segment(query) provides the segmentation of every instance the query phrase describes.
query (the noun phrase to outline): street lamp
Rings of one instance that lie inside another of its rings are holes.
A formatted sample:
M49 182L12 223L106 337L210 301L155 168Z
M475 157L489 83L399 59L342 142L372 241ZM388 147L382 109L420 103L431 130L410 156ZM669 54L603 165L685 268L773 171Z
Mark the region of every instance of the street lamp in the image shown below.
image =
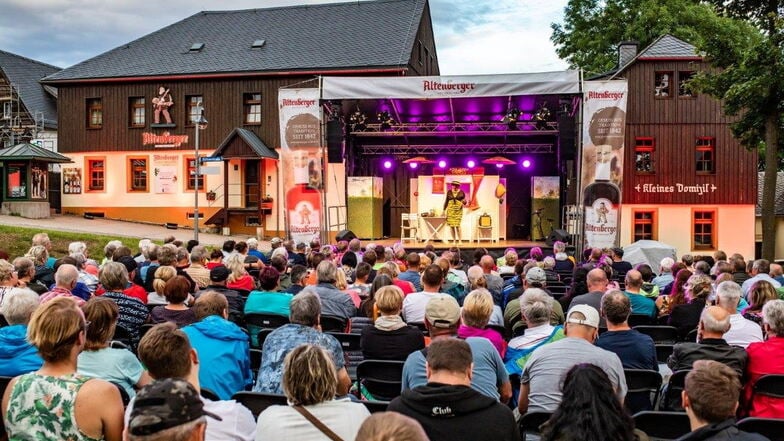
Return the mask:
M194 188L194 240L199 241L199 179L201 175L201 162L199 154L200 142L200 137L199 132L206 128L208 122L203 114L204 109L200 100L194 110L196 115L191 119L195 126L195 165Z

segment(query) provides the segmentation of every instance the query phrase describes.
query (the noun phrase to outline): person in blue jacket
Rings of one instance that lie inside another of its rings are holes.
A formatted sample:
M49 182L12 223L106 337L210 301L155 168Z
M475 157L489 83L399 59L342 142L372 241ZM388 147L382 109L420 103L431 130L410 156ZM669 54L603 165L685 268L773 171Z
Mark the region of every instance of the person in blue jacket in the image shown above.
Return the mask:
M207 367L199 370L199 385L216 393L221 400L229 400L234 393L244 390L253 383L249 355L249 337L239 326L228 320L228 302L223 294L212 291L206 291L196 300L193 309L198 321L181 329L188 335L192 346L198 353L200 362Z
M37 349L26 340L27 325L33 313L39 305L37 294L31 290L25 289L4 298L0 311L10 325L0 328L0 376L13 377L40 369L44 362L38 354Z

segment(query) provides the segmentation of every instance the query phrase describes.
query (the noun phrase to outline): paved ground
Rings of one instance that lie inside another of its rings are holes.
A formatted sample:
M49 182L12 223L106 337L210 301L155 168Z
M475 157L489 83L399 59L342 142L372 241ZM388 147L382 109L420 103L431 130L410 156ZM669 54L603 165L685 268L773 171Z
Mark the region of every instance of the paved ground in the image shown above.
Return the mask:
M171 230L159 225L103 219L86 219L82 217L65 215L56 215L47 219L27 219L15 216L0 215L0 225L4 225L72 232L84 232L122 237L143 237L160 240L167 236L172 235L181 240L186 241L193 238L193 230ZM200 243L207 245L220 245L227 239L244 240L249 236L225 236L216 234L200 233L199 238ZM269 243L265 241L260 241L260 248L269 249Z

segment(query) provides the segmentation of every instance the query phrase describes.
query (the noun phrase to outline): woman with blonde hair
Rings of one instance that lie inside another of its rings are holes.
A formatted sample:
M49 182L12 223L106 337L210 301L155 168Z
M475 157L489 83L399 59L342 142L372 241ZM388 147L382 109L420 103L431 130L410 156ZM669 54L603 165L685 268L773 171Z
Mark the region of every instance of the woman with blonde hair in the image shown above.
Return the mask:
M50 287L55 284L54 271L52 268L47 267L47 262L49 258L49 254L47 248L42 245L35 245L30 248L24 256L32 260L35 267L35 275L33 280L39 282L45 286Z
M63 297L58 297L43 304L33 313L28 328L28 339L37 349L44 361L42 367L37 371L19 376L10 381L3 396L2 406L8 437L13 440L49 439L54 440L98 440L117 441L122 439L123 423L123 404L117 387L103 380L90 378L77 373L77 359L84 346L89 325L82 312L73 300Z
M335 284L336 288L347 295L351 297L353 303L358 309L362 300L359 295L359 291L352 289L348 289L348 283L347 278L345 272L338 270L336 273L336 279Z
M14 294L20 291L19 286L18 274L15 268L11 263L4 259L0 259L0 305L3 304L6 297Z
M148 293L148 305L164 305L168 303L164 295L164 290L166 283L177 275L176 269L172 266L160 266L154 271L152 286L155 291Z
M380 315L375 321L373 326L367 326L362 331L360 345L364 358L369 359L396 360L405 361L409 354L425 347L424 335L418 328L407 325L400 316L403 305L403 292L397 287L393 285L388 285L377 290L375 294L375 304Z
M398 412L379 412L372 415L364 421L357 434L355 441L430 441L420 423L412 418L399 413Z
M749 290L749 299L751 302L749 306L742 311L743 317L756 323L762 326L763 318L763 314L762 310L764 305L770 300L774 300L779 298L777 291L769 281L761 280L754 283Z
M244 255L237 253L235 253L228 256L225 261L225 265L231 272L227 281L227 288L232 289L237 289L249 292L256 288L255 280L253 278L246 270L245 266Z
M318 421L339 438L347 441L354 440L361 424L370 414L365 406L345 398L335 399L338 385L337 373L330 355L321 347L311 344L303 344L292 350L285 358L281 383L289 405L275 405L268 408L258 416L256 439L258 441L290 439L294 440L330 438L323 430L312 423L314 419Z
M461 314L462 322L458 330L458 337L464 339L470 337L480 337L485 338L490 341L499 353L503 360L507 349L507 344L502 335L494 329L486 328L493 313L494 304L492 296L488 290L483 288L479 288L472 291L465 297Z

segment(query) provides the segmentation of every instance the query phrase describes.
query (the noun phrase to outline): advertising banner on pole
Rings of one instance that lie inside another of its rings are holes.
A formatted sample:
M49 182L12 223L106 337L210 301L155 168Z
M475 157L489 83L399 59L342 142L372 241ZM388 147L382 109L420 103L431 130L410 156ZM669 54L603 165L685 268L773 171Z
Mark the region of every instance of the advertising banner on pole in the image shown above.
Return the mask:
M285 208L287 231L289 236L297 243L308 243L315 237L319 237L322 226L323 156L321 142L321 114L319 102L319 88L307 89L279 89L279 109L283 188L286 189Z
M617 246L619 238L619 223L623 169L625 126L628 88L625 79L611 81L585 81L583 89L583 119L582 136L583 142L581 168L581 190L584 213L584 246L605 248Z

